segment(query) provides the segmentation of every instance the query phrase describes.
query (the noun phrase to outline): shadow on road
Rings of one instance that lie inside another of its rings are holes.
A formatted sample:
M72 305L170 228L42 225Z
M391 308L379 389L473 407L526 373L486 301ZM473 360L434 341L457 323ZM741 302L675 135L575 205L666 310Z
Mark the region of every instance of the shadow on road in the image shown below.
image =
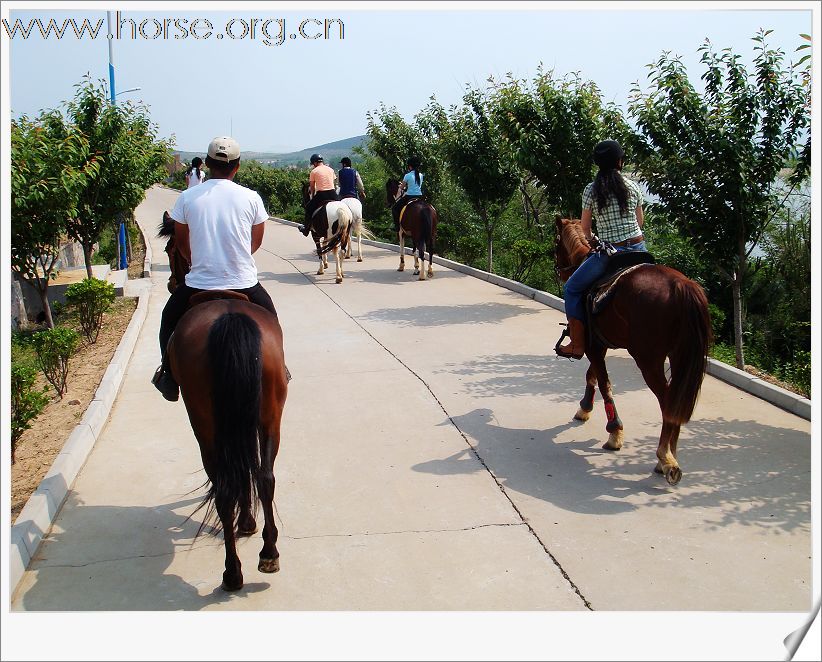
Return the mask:
M694 420L684 428L678 454L685 475L679 486L670 488L661 476L652 472L658 437L626 438L626 445L620 453L602 450L599 426L573 421L548 429L508 428L496 423L492 409L480 408L452 419L505 489L536 497L571 512L598 515L613 515L638 509L633 497L650 494L652 498L642 500L641 508L690 509L712 509L701 526L712 531L733 523L771 531L810 531L810 452L806 434L743 420ZM483 470L472 458L468 448L456 454L414 466L414 470L439 475L457 474ZM590 463L591 457L607 455L607 462Z
M21 607L27 611L128 611L199 610L212 605L243 601L243 596L270 588L267 582L249 582L237 593L227 593L219 588L223 569L223 540L205 532L193 543L200 522L195 517L186 521L186 516L201 499L197 497L151 507L85 506L74 494L70 494L63 511L67 515L60 521L65 530L52 532L43 542L30 569L38 571L36 581L23 597ZM208 564L207 577L196 587L168 570L175 554L215 547L214 563ZM90 549L86 541L91 535L99 538L99 546ZM245 542L256 546L259 533ZM104 540L99 537L102 522L106 523Z
M521 315L528 315L539 314L540 311L524 306L496 303L437 306L413 306L405 308L390 308L373 311L359 318L365 321L394 323L402 326L413 325L429 327L434 326L487 323L498 324L509 318Z

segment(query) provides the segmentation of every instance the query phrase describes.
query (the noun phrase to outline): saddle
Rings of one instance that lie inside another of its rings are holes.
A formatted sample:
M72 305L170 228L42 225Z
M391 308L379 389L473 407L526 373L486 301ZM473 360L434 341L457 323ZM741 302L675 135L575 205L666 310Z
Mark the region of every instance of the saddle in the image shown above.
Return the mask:
M657 263L652 254L644 251L623 251L615 253L608 258L608 267L606 273L591 285L586 294L585 298L587 341L589 343L597 342L611 349L617 348L602 335L596 323L596 317L607 305L615 293L617 283L625 275L637 269Z

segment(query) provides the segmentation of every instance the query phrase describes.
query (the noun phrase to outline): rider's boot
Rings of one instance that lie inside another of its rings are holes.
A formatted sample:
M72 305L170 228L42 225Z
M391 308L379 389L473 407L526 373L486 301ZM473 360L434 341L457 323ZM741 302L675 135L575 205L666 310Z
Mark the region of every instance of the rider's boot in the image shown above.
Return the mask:
M151 381L154 385L161 393L166 400L173 402L179 400L179 386L173 378L168 363L167 356L164 356L161 365L156 371Z
M563 346L556 345L555 349L557 355L568 358L581 359L585 352L585 327L582 321L574 318L569 318L568 325L568 333L570 337L570 342Z

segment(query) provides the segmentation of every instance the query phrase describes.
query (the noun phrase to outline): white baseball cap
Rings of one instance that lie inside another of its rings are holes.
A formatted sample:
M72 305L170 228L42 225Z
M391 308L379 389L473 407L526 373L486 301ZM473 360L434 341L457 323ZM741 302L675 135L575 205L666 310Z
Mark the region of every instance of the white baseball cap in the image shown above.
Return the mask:
M240 147L237 141L231 137L221 136L213 139L209 145L207 153L209 157L220 161L229 162L240 158Z

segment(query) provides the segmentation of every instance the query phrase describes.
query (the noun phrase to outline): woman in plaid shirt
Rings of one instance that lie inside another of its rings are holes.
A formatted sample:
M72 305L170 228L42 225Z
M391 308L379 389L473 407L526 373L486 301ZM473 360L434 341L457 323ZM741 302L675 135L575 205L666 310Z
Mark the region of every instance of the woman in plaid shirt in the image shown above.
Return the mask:
M581 223L587 239L592 239L592 225L595 220L599 238L610 243L619 251L646 251L642 228L644 220L642 205L643 196L639 186L622 175L624 152L618 142L611 140L601 141L595 148L593 158L599 170L594 180L585 187L582 197ZM570 337L569 343L556 349L558 355L569 358L581 359L585 351L585 320L584 295L588 288L605 273L607 266L607 256L595 251L575 271L564 286L564 297Z

